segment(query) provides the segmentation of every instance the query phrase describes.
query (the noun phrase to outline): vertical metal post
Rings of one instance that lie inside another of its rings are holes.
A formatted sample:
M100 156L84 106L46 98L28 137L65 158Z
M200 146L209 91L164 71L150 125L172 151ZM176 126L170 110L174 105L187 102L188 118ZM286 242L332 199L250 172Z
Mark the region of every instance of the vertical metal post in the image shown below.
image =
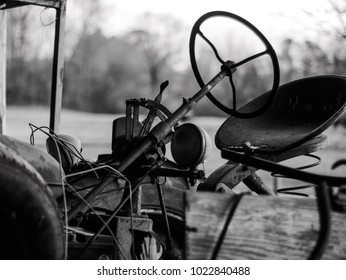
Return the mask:
M6 49L7 31L6 14L6 10L0 10L0 134L5 134L6 132Z
M275 176L273 176L273 190L274 194L277 194L277 191L279 187L279 178Z
M59 132L60 128L60 116L62 104L63 77L64 67L64 33L66 17L66 0L61 0L61 7L56 9L55 35L54 43L54 47L52 77L51 99L50 114L50 128L56 132Z

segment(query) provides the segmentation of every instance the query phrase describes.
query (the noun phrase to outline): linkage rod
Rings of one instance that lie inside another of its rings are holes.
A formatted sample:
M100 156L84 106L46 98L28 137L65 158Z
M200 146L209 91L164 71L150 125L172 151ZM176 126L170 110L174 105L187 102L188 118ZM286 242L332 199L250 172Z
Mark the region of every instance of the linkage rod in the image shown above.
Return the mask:
M158 143L168 136L174 126L190 111L191 111L200 100L225 77L230 70L228 68L232 67L232 62L227 62L222 66L222 70L207 84L203 87L192 97L184 101L182 105L164 121L158 123L130 154L116 167L117 171L121 173L125 171L130 165L144 153L148 151L152 146ZM86 195L85 199L88 203L97 196L107 186L115 179L112 177L107 177L102 182ZM69 221L80 211L86 206L82 201L72 208L69 214Z
M333 176L317 174L304 171L296 169L266 160L252 156L226 149L223 149L221 152L222 157L230 160L258 168L264 170L284 175L287 177L307 182L313 183L318 185L322 182L326 182L328 185L337 186L346 184L346 177Z

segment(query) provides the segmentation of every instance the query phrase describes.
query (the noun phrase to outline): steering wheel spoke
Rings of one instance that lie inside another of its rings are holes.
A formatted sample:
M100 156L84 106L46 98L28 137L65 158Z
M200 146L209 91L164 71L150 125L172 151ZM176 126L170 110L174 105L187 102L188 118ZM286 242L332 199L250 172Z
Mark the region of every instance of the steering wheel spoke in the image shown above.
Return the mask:
M233 108L230 108L224 105L218 100L214 96L210 91L207 96L218 108L230 115L241 118L253 118L263 113L271 104L278 90L280 77L278 60L275 51L268 40L266 38L254 25L242 18L234 14L222 11L214 11L206 14L199 18L194 25L191 32L189 46L191 66L197 81L200 87L206 86L202 78L197 65L195 53L196 36L199 35L211 48L216 58L220 63L222 68L229 71L230 83L232 88L233 100ZM229 18L238 22L244 25L256 35L266 48L265 50L248 57L236 63L232 63L230 67L226 64L232 60L227 60L227 62L221 58L215 46L203 33L200 28L203 23L207 20L214 17L221 17L219 16ZM237 109L237 94L235 85L233 81L233 73L238 67L267 54L271 59L273 71L273 83L266 103L259 108L252 112L242 112Z
M226 63L225 62L220 56L216 48L209 39L205 36L201 30L198 30L198 33L203 40L210 46L214 53L218 61L222 64Z
M266 54L268 54L268 50L265 50L265 51L258 53L249 57L245 59L240 61L241 62L236 63L231 67L235 68L238 67L246 63L262 56Z

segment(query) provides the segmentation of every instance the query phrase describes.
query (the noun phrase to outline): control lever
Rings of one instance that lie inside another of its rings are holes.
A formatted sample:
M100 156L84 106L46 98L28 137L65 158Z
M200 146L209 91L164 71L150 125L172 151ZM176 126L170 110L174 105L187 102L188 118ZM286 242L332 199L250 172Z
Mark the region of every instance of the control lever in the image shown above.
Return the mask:
M155 112L158 109L154 107L152 107L149 112L146 119L144 120L143 125L143 126L139 135L142 136L148 134L153 122L156 115ZM169 84L169 82L167 79L165 82L161 83L160 88L159 94L157 96L154 101L158 103L161 103L162 99L162 94Z

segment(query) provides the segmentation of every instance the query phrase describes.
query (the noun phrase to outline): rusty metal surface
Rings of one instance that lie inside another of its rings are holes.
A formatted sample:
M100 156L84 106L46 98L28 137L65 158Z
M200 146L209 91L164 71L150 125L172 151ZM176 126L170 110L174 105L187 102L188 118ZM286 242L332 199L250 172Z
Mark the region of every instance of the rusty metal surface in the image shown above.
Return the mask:
M184 201L183 197L185 192L190 189L188 179L184 177L160 177L162 176L156 178L162 185L162 190L166 206L171 212L178 213L184 213ZM155 183L150 182L150 178L148 178L142 186L142 208L149 209L147 208L160 209L160 203L157 190ZM176 167L175 163L168 161L164 163L163 167Z
M260 195L275 195L275 193L269 188L266 185L260 177L255 173L254 173L243 180L244 184L252 191L255 192Z
M256 152L264 154L269 153L279 153L294 148L313 138L321 133L327 128L345 111L346 99L346 77L328 75L324 76L312 77L299 80L281 86L275 100L270 108L263 114L255 118L249 119L241 119L233 117L228 118L218 131L215 138L216 146L220 149L240 150L244 141L248 141L254 146L259 148ZM252 101L244 106L240 111L252 111L266 101L267 93Z
M120 217L118 216L114 218L116 226L115 227L115 235L120 247L118 252L116 249L116 259L133 259L131 252L131 246L133 246L132 241L132 236L130 233L133 231L139 231L144 233L148 233L152 232L153 224L152 220L142 217L132 217L134 218L126 217Z
M61 175L59 165L57 161L47 153L40 149L27 143L21 141L4 135L0 135L0 142L7 147L15 152L25 160L31 164L41 175L48 184L52 183L57 184L61 182Z
M246 166L246 165L234 163L230 161L216 169L204 182L198 185L198 191L212 191L210 192L220 191L217 186L220 184L225 184L228 188L232 189L246 178L251 175L256 171L256 168Z

